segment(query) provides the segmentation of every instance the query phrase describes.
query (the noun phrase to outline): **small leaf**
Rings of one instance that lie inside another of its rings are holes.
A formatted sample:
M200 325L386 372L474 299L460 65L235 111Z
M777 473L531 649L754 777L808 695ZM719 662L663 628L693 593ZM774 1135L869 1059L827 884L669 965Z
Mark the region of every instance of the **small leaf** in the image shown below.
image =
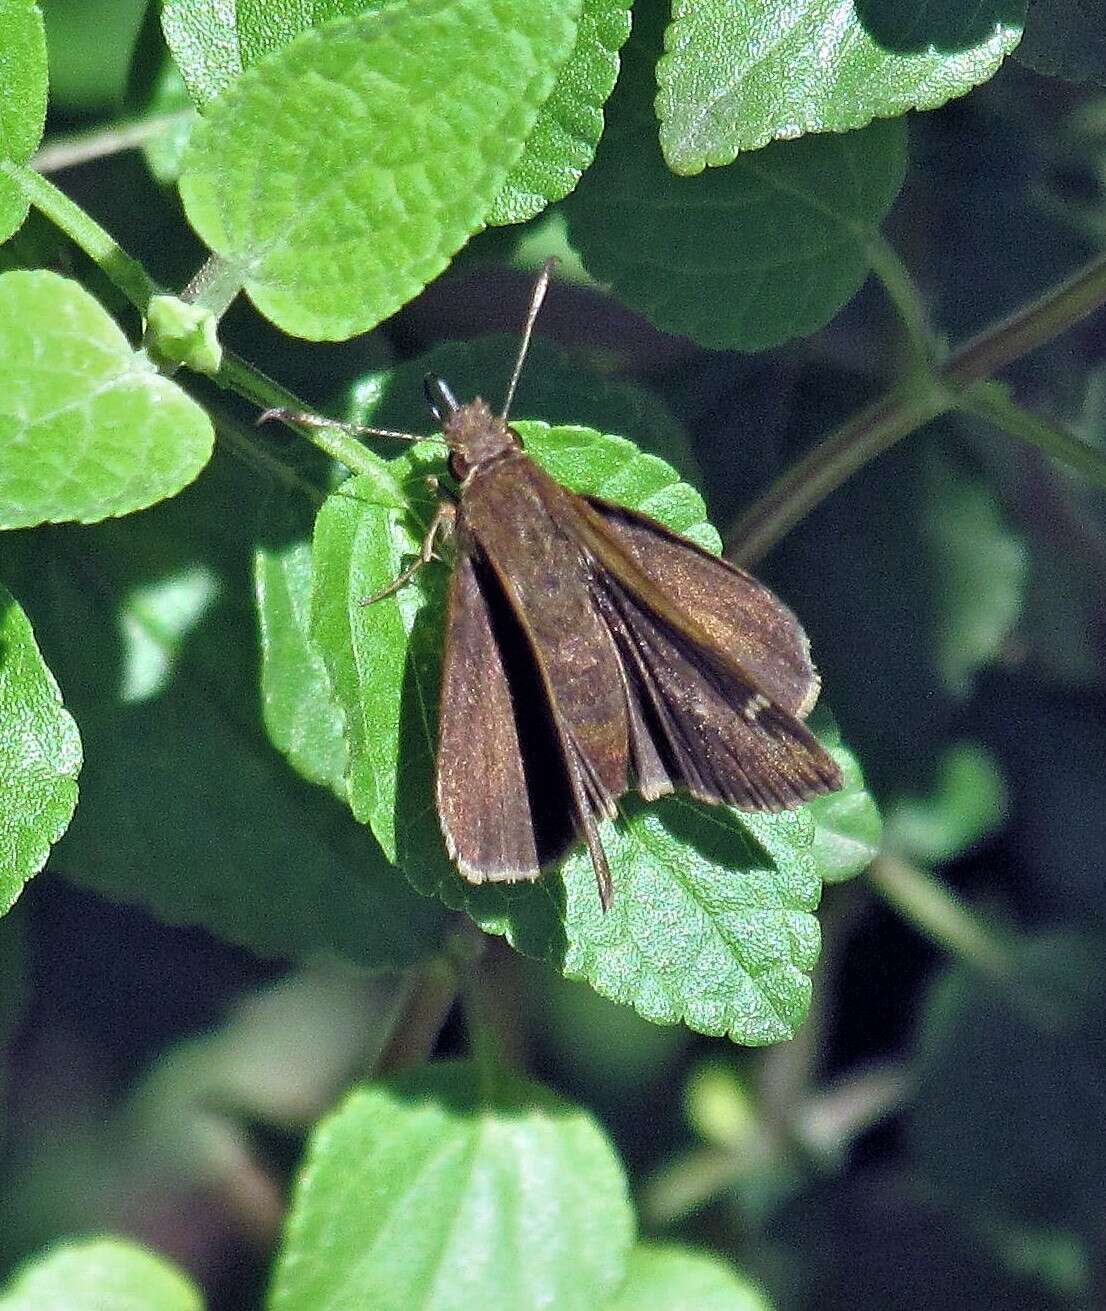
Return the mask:
M591 168L565 204L570 239L589 272L662 329L682 333L708 348L759 350L822 327L865 281L869 267L866 244L899 191L905 171L905 133L902 123L876 123L862 132L778 143L727 168L694 178L675 178L650 140L653 134L652 83L641 40L635 37L627 44L624 74L610 104L608 127Z
M36 0L0 0L0 84L4 88L0 100L0 241L5 241L20 227L27 215L29 206L21 189L4 173L4 163L26 164L38 146L44 130L47 98L47 56L42 15Z
M172 367L183 364L194 371L213 376L218 372L222 359L222 348L218 338L218 319L209 309L184 301L173 295L162 294L151 297L146 312L147 322L145 340L147 348L154 357Z
M806 133L849 130L914 109L934 109L991 77L1020 39L1026 0L987 0L966 6L962 0L931 0L922 9L912 0L768 0L756 5L733 5L726 0L676 0L657 74L661 145L672 170L690 175L781 138L792 139Z
M899 795L885 811L886 846L918 864L935 865L951 860L999 828L1006 815L1006 791L996 763L987 751L976 742L961 742L950 745L939 761L932 789L924 795Z
M815 799L806 806L815 823L813 854L823 883L837 883L847 881L862 872L880 852L883 825L876 801L866 787L860 765L854 754L841 744L835 728L832 733L819 732L818 736L840 766L845 780L843 789Z
M435 1064L385 1084L360 1088L316 1130L294 1197L268 1303L269 1311L299 1311L311 1307L372 1307L374 1311L472 1311L586 1311L604 1305L623 1277L634 1224L622 1169L606 1137L587 1114L534 1085L501 1076L492 1088L467 1064Z
M431 787L443 622L444 569L432 565L420 571L414 584L367 607L360 601L389 583L418 547L420 527L408 513L374 503L368 481L355 477L331 495L316 521L313 630L345 712L352 806L419 890L463 908L487 931L505 933L516 948L543 959L657 1022L679 1023L746 1043L765 1043L793 1036L809 1002L809 971L818 953L818 928L812 914L821 888L809 850L815 831L809 814L744 815L674 797L650 808L628 804L625 824L603 829L615 884L614 909L600 913L590 862L582 850L570 856L560 877L552 873L529 885L472 887L462 882L446 858L435 818ZM638 507L713 550L720 546L700 496L661 460L640 453L626 440L581 428L519 423L519 429L533 457L566 485ZM441 449L426 444L389 463L414 494L425 470L441 468ZM426 500L414 504L424 523L431 510Z
M1024 37L1016 52L1019 61L1044 74L1069 80L1086 80L1101 84L1106 81L1106 32L1101 5L1092 0L1029 0Z
M9 528L74 519L86 523L139 510L176 493L194 479L210 457L214 434L206 414L174 383L158 374L143 354L134 352L117 325L82 287L49 271L13 271L0 275L0 527Z
M185 1276L161 1258L123 1239L96 1239L55 1246L26 1265L0 1297L0 1311L202 1311L203 1303L197 1290Z
M366 331L418 293L482 224L572 47L581 0L532 0L527 6L484 0L416 0L305 32L274 56L250 68L213 104L193 134L180 186L187 214L202 238L240 272L247 291L259 309L285 330L306 337L336 339Z
M686 1249L673 1244L639 1244L631 1253L627 1280L605 1311L771 1311L771 1305L763 1293L717 1257Z
M44 866L51 846L62 836L74 812L77 799L77 778L82 762L81 740L75 722L64 708L56 682L40 655L28 618L7 591L0 586L0 915L10 910L26 882Z
M562 67L552 92L542 107L521 156L511 170L487 217L488 224L522 223L540 213L547 205L568 195L592 160L604 125L603 106L613 90L619 70L618 52L630 33L630 0L584 0L575 46L566 64Z

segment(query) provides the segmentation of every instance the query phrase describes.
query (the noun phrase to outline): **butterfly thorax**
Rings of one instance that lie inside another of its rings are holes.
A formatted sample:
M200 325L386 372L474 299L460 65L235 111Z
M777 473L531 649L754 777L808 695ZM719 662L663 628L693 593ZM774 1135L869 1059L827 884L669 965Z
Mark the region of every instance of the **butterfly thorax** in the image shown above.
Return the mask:
M442 423L442 432L451 452L451 470L458 481L463 481L472 470L496 456L522 448L517 434L503 420L492 413L489 406L478 397L447 414Z

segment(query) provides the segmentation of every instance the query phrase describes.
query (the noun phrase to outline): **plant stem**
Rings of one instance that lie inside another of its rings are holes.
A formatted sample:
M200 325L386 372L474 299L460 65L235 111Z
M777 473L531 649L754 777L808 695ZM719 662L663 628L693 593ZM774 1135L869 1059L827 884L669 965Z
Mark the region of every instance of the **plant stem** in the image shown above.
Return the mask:
M1012 947L947 890L933 875L888 853L877 858L868 869L867 878L880 895L924 936L944 950L971 964L989 977L1009 982L1014 974L1015 959Z
M457 962L446 953L432 958L419 972L409 995L384 1046L376 1063L374 1072L376 1076L384 1076L423 1062L429 1058L460 988L460 974Z
M973 338L943 363L929 370L921 370L849 419L794 464L731 526L728 557L744 564L755 561L850 476L915 429L971 399L978 384L1002 368L1058 335L1106 302L1106 259L1104 255L1033 303ZM1050 452L1065 460L1074 457L1080 472L1086 466L1088 448L1054 441ZM1027 428L1018 435L1029 437Z
M195 110L188 108L149 117L135 122L117 124L108 128L53 140L37 152L30 161L29 167L42 174L58 171L141 146L160 133L194 116Z
M259 406L262 410L280 407L303 411L304 405L297 397L233 352L226 351L216 381L221 385ZM320 428L311 426L289 425L298 434L354 473L375 473L379 466L378 461L357 439L339 428Z
M880 232L875 231L866 244L868 259L873 271L879 279L900 320L914 369L928 369L944 354L944 345L934 334L922 297L906 266L896 251Z
M149 277L141 263L126 253L104 228L63 192L33 169L0 159L0 174L6 175L20 189L27 200L32 204L95 262L109 279L144 316L151 296L162 293L164 289Z
M1106 456L1100 449L1081 439L1069 430L1022 408L1014 402L1001 384L991 383L976 387L957 407L974 414L1009 434L1037 447L1046 454L1065 464L1098 487L1106 488Z
M211 254L180 294L180 299L207 310L217 319L221 318L237 296L242 286L241 278L237 270L218 255Z

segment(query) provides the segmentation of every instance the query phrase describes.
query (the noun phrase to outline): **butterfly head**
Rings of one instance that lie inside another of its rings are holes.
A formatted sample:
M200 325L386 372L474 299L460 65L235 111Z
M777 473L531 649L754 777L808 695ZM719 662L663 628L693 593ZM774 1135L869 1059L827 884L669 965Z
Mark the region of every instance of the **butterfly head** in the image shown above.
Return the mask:
M493 414L489 406L479 397L460 405L445 380L428 374L424 381L424 388L430 408L450 449L451 472L462 482L472 469L506 450L517 449L520 445L519 438L503 419Z

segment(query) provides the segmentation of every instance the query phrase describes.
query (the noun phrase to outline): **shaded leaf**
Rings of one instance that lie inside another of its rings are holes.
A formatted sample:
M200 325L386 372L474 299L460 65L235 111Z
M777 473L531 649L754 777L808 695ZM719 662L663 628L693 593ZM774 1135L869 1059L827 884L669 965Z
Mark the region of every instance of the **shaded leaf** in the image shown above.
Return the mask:
M531 1084L501 1076L492 1084L468 1064L435 1064L385 1084L360 1088L316 1130L295 1194L268 1304L270 1311L345 1305L404 1311L415 1305L428 1311L464 1311L477 1306L488 1311L581 1311L603 1305L622 1279L635 1224L621 1167L606 1137L587 1114Z
M869 270L865 236L876 228L900 189L905 169L905 131L900 123L875 123L863 132L780 142L726 170L695 178L675 178L650 139L653 135L652 80L644 39L634 36L626 48L624 73L609 107L609 123L593 164L565 204L570 239L590 273L662 329L684 334L707 347L757 350L818 329L859 289Z
M169 922L196 924L265 955L306 958L331 953L372 968L401 967L438 950L442 911L414 895L336 799L299 781L266 741L260 722L256 654L244 635L254 631L250 525L258 488L240 467L217 460L194 488L145 515L75 532L38 533L29 560L41 641L65 685L84 735L89 766L82 777L83 804L56 858L59 871L110 898L142 904Z
M0 275L0 527L9 528L74 519L87 523L141 509L174 494L194 479L211 455L214 433L205 412L170 380L160 375L142 353L134 351L114 321L82 287L51 272L14 270Z
M1101 7L1092 0L1029 0L1024 37L1016 52L1019 61L1042 73L1071 80L1106 81L1106 28Z
M310 635L310 601L312 585L311 525L299 501L275 493L264 513L265 538L255 551L254 578L260 627L262 713L268 737L304 777L329 788L345 801L348 753L343 733L343 716L323 660Z
M313 338L339 339L369 329L416 294L482 224L572 47L581 0L536 0L524 7L481 0L416 0L304 32L272 57L247 69L213 105L193 133L180 186L188 217L205 242L240 272L246 290L260 310L287 331Z
M717 1257L670 1244L661 1245L641 1244L631 1251L628 1276L618 1294L608 1306L607 1311L770 1311L771 1304L763 1293Z
M915 109L934 109L991 77L1020 39L1026 0L986 0L966 6L962 0L932 0L922 8L911 0L807 0L771 0L755 5L733 5L726 0L676 0L657 74L661 144L670 167L678 173L695 174L708 165L728 164L739 154L780 138L792 139L804 133L850 130Z
M939 761L932 789L924 795L904 794L894 799L884 816L887 847L920 864L933 865L949 861L1000 827L1006 813L1006 791L997 765L988 752L976 742L963 742L950 745Z
M26 1265L0 1297L0 1311L201 1311L203 1304L199 1294L189 1279L162 1258L124 1239L94 1239L55 1246Z
M7 591L0 586L0 915L11 908L27 880L44 866L52 844L59 840L71 820L77 801L77 778L82 762L81 740L76 724L64 707L58 686L42 658L26 615Z
M1096 1054L1106 1038L1099 998L1103 982L1099 944L1068 937L1041 937L1022 946L1010 978L996 983L965 967L951 969L934 985L926 1007L920 1040L917 1091L907 1125L916 1161L948 1203L981 1220L1007 1220L1073 1229L1089 1242L1097 1242L1101 1224L1101 1199L1106 1191L1106 1154L1103 1139L1106 1105Z
M925 795L934 787L934 771L947 745L954 720L982 669L998 658L1022 604L1026 569L1024 546L1001 512L995 494L940 434L940 427L931 427L929 435L883 455L878 464L861 471L782 542L773 560L786 580L785 595L805 621L842 733L864 763L866 779L882 802L902 792ZM827 543L833 543L832 566L827 566Z
M815 823L813 854L820 876L825 883L843 882L861 873L880 851L883 823L876 801L866 787L861 767L854 754L841 744L836 728L830 731L818 731L818 736L841 768L845 781L843 789L812 800L807 808Z
M607 916L600 912L590 863L582 850L569 857L561 876L550 874L532 884L473 887L462 882L445 857L431 797L446 569L430 565L395 595L365 607L359 602L391 581L417 547L420 529L410 513L379 503L369 479L353 478L331 495L316 521L313 629L346 715L352 806L418 889L466 910L484 929L506 934L512 943L657 1022L678 1023L747 1043L770 1042L793 1035L809 1001L808 971L817 957L818 931L813 915L821 887L809 850L815 831L809 814L745 815L672 797L650 808L628 803L622 824L604 826L603 838L614 874L615 900ZM638 453L628 441L583 429L524 423L518 427L534 457L565 484L638 507L714 550L719 544L700 497L664 461ZM414 512L428 519L431 509L419 475L441 467L441 447L418 446L389 465L412 490Z
M29 206L22 191L10 177L5 176L4 164L7 160L19 165L26 163L39 145L44 128L47 97L47 58L42 14L35 0L0 0L0 84L4 87L0 100L0 241L6 240L20 227L27 215Z

